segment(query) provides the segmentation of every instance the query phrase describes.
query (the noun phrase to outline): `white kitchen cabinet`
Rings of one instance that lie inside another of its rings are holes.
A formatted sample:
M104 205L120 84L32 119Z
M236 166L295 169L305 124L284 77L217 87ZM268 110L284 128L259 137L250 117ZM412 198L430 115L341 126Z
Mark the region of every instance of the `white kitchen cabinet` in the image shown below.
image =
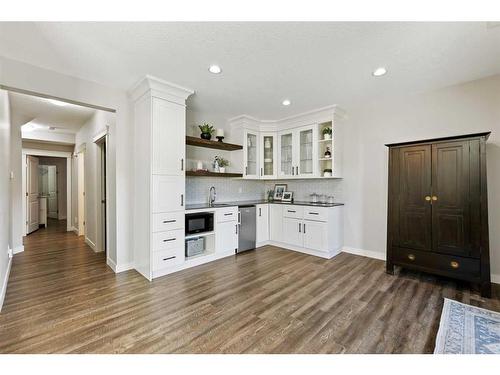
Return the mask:
M244 178L252 179L256 179L260 178L259 151L259 133L248 130L244 130L243 151L244 173Z
M186 114L185 101L194 91L146 75L131 91L130 95L133 105L135 138L134 136L134 193L133 197L134 225L134 240L133 245L135 269L149 280L173 271L184 263L184 224L185 184L185 176L184 171Z
M265 244L269 241L269 234L270 230L269 221L269 204L257 204L256 207L256 242L257 248Z
M238 247L238 224L236 220L232 221L226 221L216 224L216 253L235 253Z
M302 127L295 130L297 135L296 140L297 144L294 150L296 154L295 159L295 177L312 177L318 175L318 171L317 136L317 125L310 125L308 126Z
M283 220L283 242L290 245L302 247L303 245L303 238L301 229L302 225L302 221L294 218L284 217Z
M159 175L152 175L152 213L161 213L184 210L184 196L185 184L184 177Z
M152 101L152 120L153 124L152 129L152 174L175 176L184 176L185 150L185 126L178 126L186 123L184 106L162 99L153 97Z
M326 222L313 221L307 220L302 221L303 243L303 247L311 249L324 252L328 251L328 226Z
M277 133L271 133L268 132L259 134L260 163L260 179L272 179L277 178Z
M275 204L269 204L269 227L270 241L278 242L282 242L283 234L283 205Z
M296 162L295 139L295 132L292 130L286 130L278 133L278 178L289 178L295 175L296 168L295 167Z

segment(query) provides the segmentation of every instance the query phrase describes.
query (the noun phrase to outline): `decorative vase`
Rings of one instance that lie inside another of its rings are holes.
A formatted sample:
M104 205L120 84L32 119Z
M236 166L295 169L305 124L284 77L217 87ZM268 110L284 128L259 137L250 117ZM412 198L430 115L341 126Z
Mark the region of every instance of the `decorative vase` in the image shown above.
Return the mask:
M201 133L201 135L200 135L202 139L209 140L211 139L211 133Z
M221 173L225 173L225 167L219 167L219 172Z
M327 134L329 133L323 135L324 138L322 139L327 140L331 140L331 134Z

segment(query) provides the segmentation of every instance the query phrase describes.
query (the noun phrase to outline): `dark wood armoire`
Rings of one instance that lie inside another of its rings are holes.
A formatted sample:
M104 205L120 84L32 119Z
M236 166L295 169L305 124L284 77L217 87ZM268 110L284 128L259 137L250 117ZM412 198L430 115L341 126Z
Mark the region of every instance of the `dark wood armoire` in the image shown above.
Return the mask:
M482 297L489 297L491 293L489 250L486 156L486 142L491 132L484 132L475 134L401 143L387 144L389 148L388 219L387 252L387 272L393 274L395 265L407 268L468 281L479 284Z

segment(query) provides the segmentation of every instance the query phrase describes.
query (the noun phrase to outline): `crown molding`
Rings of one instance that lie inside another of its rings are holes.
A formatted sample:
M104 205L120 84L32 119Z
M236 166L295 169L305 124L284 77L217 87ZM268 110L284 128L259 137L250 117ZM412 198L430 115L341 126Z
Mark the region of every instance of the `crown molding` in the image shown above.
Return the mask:
M185 106L185 101L190 95L194 94L194 90L189 89L181 86L150 75L147 75L133 86L129 91L129 97L134 101L136 101L147 93L151 93L151 95L157 97Z

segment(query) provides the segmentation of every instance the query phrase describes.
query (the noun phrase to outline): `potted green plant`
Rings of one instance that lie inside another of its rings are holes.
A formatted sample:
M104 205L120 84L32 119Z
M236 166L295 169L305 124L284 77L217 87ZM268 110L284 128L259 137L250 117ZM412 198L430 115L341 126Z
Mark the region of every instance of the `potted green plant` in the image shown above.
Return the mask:
M229 162L228 160L221 157L218 158L219 172L221 173L225 173L225 167L229 166Z
M200 137L203 139L210 140L212 135L213 134L215 130L213 126L207 123L202 124L204 125L198 125L199 129L200 129L201 133Z
M330 140L332 136L332 128L330 127L325 127L322 131L324 141L325 140Z

